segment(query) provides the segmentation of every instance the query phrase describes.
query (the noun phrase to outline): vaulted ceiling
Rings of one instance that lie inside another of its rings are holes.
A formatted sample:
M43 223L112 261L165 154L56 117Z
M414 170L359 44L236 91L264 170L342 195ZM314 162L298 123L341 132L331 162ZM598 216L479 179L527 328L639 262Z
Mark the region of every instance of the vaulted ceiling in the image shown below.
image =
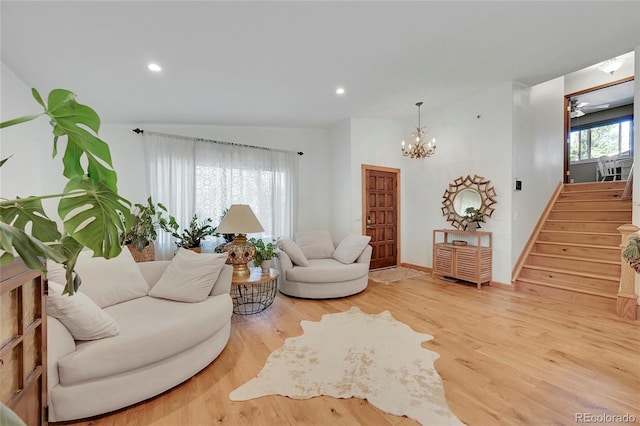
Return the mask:
M60 86L75 91L81 102L93 106L107 123L226 124L301 127L326 127L348 117L396 118L413 117L416 101L424 101L426 108L442 105L511 80L534 85L636 49L640 44L640 2L581 1L545 2L426 1L422 2L384 1L359 2L189 1L1 1L1 60L27 84L45 92ZM150 61L163 66L163 71L155 74L146 68ZM335 95L336 87L345 87L345 95Z

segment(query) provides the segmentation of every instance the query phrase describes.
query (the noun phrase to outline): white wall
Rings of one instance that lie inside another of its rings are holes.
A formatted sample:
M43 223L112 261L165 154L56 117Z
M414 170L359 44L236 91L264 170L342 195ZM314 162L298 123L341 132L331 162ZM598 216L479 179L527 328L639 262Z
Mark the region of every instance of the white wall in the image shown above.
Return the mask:
M331 170L329 137L327 131L320 129L277 128L240 126L211 126L156 124L141 123L137 127L147 130L257 146L261 146L304 153L299 159L298 229L328 229L330 225L331 202L329 181ZM108 125L103 127L101 134L104 140L110 143L114 165L119 175L119 192L126 198L133 202L143 202L148 197L149 192L144 159L143 138L132 131L134 126Z
M405 134L410 128L405 127L398 121L390 120L359 118L352 118L351 123L351 159L350 166L352 171L350 184L351 196L351 203L350 232L362 233L362 164L393 168L400 168L403 163L400 148L400 142ZM403 190L402 171L400 181L400 190ZM400 202L402 203L402 193L400 193ZM402 212L402 204L400 207Z
M432 263L432 229L452 227L442 216L442 197L449 184L457 177L477 174L490 180L496 191L498 203L494 215L483 226L483 230L494 232L494 281L509 283L512 264L511 217L511 201L513 118L514 87L511 82L443 107L421 113L429 134L437 136L437 152L430 158L418 160L401 157L400 141L407 138L416 124L414 118L401 121L355 118L334 128L331 135L334 176L339 176L332 185L334 210L331 230L337 238L348 232L362 232L361 164L367 164L401 169L401 262L430 267ZM345 191L345 182L349 178L350 189ZM347 163L350 170L343 170Z
M12 157L0 170L0 196L7 199L36 195L57 194L62 192L66 181L62 175L63 168L61 160L65 144L59 144L59 155L52 160L53 144L53 134L46 115L31 121L2 129L0 133L0 158ZM40 113L43 109L32 97L30 88L9 68L4 63L0 63L0 121L5 121L19 117ZM43 205L48 215L55 220L57 216L57 199L43 201ZM48 93L40 93L46 99Z
M331 132L332 148L332 174L333 178L332 189L333 208L332 221L332 236L338 240L350 233L362 233L362 164L384 167L399 168L403 165L403 158L400 152L400 142L409 128L399 121L363 118L353 118L344 121L333 127Z
M482 225L482 230L493 232L493 279L498 282L509 283L511 266L511 205L512 109L513 88L512 83L507 83L439 108L422 112L428 131L434 134L437 140L437 153L430 158L422 160L406 160L402 166L403 205L402 262L426 266L432 266L432 229L450 228L451 224L444 219L441 209L442 197L450 182L460 176L478 175L490 180L497 194L496 209L492 218L487 219L487 223Z
M563 78L558 78L535 86L531 88L521 87L522 93L517 95L514 100L514 121L519 123L514 126L513 149L513 178L519 178L523 183L521 191L513 191L512 213L513 227L511 255L513 265L516 262L542 212L554 191L562 181L563 163L563 132L564 122L563 105L564 89Z
M329 176L331 199L331 207L330 232L333 238L338 240L349 233L351 228L350 219L352 217L351 204L351 152L351 120L343 120L331 129L330 136L331 156L331 170Z

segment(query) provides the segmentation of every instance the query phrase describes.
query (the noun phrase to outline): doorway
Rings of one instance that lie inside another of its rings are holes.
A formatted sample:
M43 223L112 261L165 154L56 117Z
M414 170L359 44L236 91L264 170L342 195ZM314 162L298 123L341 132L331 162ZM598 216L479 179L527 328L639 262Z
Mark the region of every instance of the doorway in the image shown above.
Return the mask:
M564 125L565 135L564 164L564 183L598 182L607 179L605 162L614 162L618 180L627 180L633 163L633 126L634 78L630 77L606 84L565 95L565 116Z
M363 234L371 237L370 245L373 249L370 265L370 269L377 269L395 266L399 264L400 230L400 213L399 209L400 179L400 169L362 164L362 200L363 205L362 212Z

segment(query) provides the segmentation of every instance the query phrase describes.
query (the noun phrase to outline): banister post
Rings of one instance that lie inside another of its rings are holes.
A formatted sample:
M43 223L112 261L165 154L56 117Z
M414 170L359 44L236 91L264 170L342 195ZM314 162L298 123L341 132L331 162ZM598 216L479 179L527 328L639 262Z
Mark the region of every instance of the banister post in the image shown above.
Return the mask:
M620 254L621 258L621 274L619 288L617 296L617 306L616 310L619 317L636 321L638 309L637 302L638 296L635 292L635 271L621 255L626 246L629 235L639 230L637 226L630 224L626 224L617 228L621 235L621 250Z

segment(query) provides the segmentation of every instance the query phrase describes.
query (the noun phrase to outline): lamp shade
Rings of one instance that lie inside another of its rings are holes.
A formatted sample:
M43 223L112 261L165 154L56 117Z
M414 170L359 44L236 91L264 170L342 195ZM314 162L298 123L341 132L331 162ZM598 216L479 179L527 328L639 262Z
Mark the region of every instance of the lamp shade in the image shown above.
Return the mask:
M233 204L229 209L216 229L216 232L222 234L245 234L250 233L263 232L264 230L249 205Z

